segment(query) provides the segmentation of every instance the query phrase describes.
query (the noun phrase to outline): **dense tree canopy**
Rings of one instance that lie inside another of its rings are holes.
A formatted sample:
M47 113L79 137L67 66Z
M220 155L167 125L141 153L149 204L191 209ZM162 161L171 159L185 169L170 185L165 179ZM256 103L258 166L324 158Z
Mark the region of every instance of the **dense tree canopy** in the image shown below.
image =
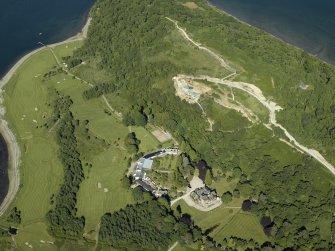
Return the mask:
M176 241L184 237L188 234L192 234L191 242L196 241L202 238L202 234L197 228L193 228L191 221L189 224L185 224L181 218L180 222L167 207L163 205L164 199L159 199L163 201L161 202L153 200L134 205L128 206L126 208L114 213L108 213L102 216L99 237L102 242L107 243L119 250L165 250Z
M104 73L111 83L117 83L117 90L114 96L123 101L122 105L115 103L117 109L123 113L126 125L143 125L148 122L165 128L170 131L194 162L204 159L213 170L219 170L225 175L214 177L217 182L227 182L234 178L238 180L235 190L243 197L258 202L250 204L250 211L259 217L270 216L272 220L270 242L263 245L264 250L274 247L278 248L331 250L334 246L334 219L332 215L335 209L334 186L329 182L330 176L322 171L320 165L308 157L294 153L289 157L274 142L273 134L261 124L231 132L224 131L221 124L217 122L210 133L207 129L207 122L202 116L202 112L197 105L190 105L176 97L171 78L182 71L191 74L197 67L178 64L178 60L171 60L175 52L174 47L164 38L174 30L174 26L163 17L168 16L175 19L202 43L219 51L246 71L244 78L256 79L254 83L261 87L266 95L271 96L285 108L280 119L302 141L323 149L330 157L333 152L335 107L334 93L335 69L328 65L258 30L240 23L233 18L215 11L199 0L195 1L201 8L194 10L183 8L180 1L142 0L125 1L117 0L98 0L92 12L93 19L88 39L82 49L77 50L74 57L87 62L87 66L79 65L84 69L89 66ZM141 245L151 248L147 240L156 242L164 232L165 227L147 237L142 235L148 230L140 219L121 226L127 217L126 210L142 219L149 211L155 218L161 211L160 207L140 205L142 211L132 206L117 213L105 215L102 220L101 240L125 248L125 244L119 236L123 235L128 237L133 246L137 237L141 236ZM177 222L164 213L168 220L161 226L171 226ZM297 87L300 82L307 83L312 87L304 91ZM266 84L272 76L275 80L275 91ZM237 237L230 240L242 246L243 240ZM326 185L321 185L315 177L322 177ZM99 79L92 77L92 82L100 85ZM157 247L165 248L167 243L163 241ZM131 233L127 231L135 228L139 231ZM168 235L168 240L173 240L174 236ZM153 227L149 219L149 228ZM239 124L241 120L234 122Z
M83 233L85 223L85 219L82 217L77 217L76 214L77 210L76 205L77 200L76 197L81 182L83 181L84 177L80 156L77 150L77 140L75 136L75 129L73 116L70 110L70 108L72 101L69 96L62 96L61 93L53 103L54 112L59 118L59 125L57 131L57 142L59 146L59 157L64 168L64 181L55 199L55 208L48 213L47 217L50 223L50 230L54 235L67 238L80 237Z

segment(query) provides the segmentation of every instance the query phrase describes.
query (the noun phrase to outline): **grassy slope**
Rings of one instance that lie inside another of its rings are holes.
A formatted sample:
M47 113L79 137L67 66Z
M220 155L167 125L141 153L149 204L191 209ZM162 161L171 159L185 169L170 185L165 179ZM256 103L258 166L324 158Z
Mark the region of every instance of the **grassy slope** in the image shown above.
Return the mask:
M214 240L220 243L224 238L232 236L238 236L247 239L253 239L262 243L267 240L267 238L263 231L261 226L258 221L257 217L251 214L244 213L238 208L226 208L229 207L240 207L242 199L235 199L227 205L224 205L210 212L202 212L190 207L183 201L176 204L173 208L176 208L179 204L183 212L191 215L196 225L200 227L204 230L213 229L210 233Z
M225 238L229 238L231 236L238 236L247 240L253 239L261 243L266 242L267 238L263 231L262 227L260 226L259 221L254 215L247 213L239 212L233 216L227 224L222 227L218 227L218 228L212 236L219 241Z
M72 110L76 119L90 121L89 126L90 132L94 135L107 141L111 146L106 148L100 153L93 157L92 161L93 167L89 170L85 168L86 179L82 184L78 196L78 214L85 216L87 223L86 232L96 229L102 215L106 212L117 210L133 202L131 192L121 187L120 181L127 169L127 163L128 155L123 145L123 139L130 130L114 118L104 113L105 105L101 99L87 101L82 98L82 93L88 86L62 73L50 78L47 82L42 82L42 77L37 75L50 71L55 64L52 54L48 50L44 50L29 59L21 66L16 75L6 87L5 102L7 109L7 117L17 136L22 152L22 160L21 171L23 184L13 205L18 207L22 212L23 221L19 233L15 238L18 246L24 250L30 249L25 245L26 241L37 250L52 250L56 246L41 243L40 240L55 241L48 233L45 218L46 213L51 209L50 198L52 194L57 193L63 178L63 168L58 160L57 153L58 147L55 141L55 128L50 132L44 128L36 128L36 125L41 125L50 117L52 110L45 104L48 100L48 88L53 87L65 94L70 95L74 102ZM146 151L157 149L158 142L145 128L132 128L142 142L141 150ZM67 55L71 55L73 50L80 46L80 41L56 47L55 51L59 58ZM97 188L97 182L102 182L102 189ZM0 222L6 226L4 217ZM103 192L103 188L108 188L108 193ZM22 121L23 115L27 115ZM31 120L37 120L37 124Z
M167 44L167 49L163 52L148 59L147 60L154 62L164 60L168 60L181 68L192 69L192 72L182 72L186 74L197 75L210 75L220 77L224 77L230 74L230 72L222 68L219 62L206 52L202 50L200 50L189 42L188 43L177 29L173 29L164 39ZM166 20L169 24L173 26L174 24Z
M48 71L54 65L54 61L49 51L43 50L27 60L19 69L14 77L5 89L5 103L7 110L6 116L15 133L21 149L22 155L20 170L22 186L13 205L18 207L22 212L22 224L17 240L18 246L23 249L29 249L24 243L29 241L34 247L39 246L40 240L53 241L53 237L49 236L46 230L45 215L51 209L50 198L54 192L56 193L63 178L63 169L57 157L57 153L58 147L55 141L55 131L50 133L45 129L37 129L36 126L41 124L46 121L41 117L45 114L47 119L53 111L45 105L47 101L47 86L41 81L41 77L34 77ZM39 123L35 123L31 120L35 120ZM36 232L35 239L32 238ZM36 107L39 111L34 111Z
M16 203L19 208L27 208L23 213L24 224L33 221L37 221L44 218L45 214L50 208L49 200L52 194L57 191L58 186L62 179L62 168L57 157L57 146L54 139L54 132L50 133L44 129L37 129L36 126L42 124L46 120L42 118L43 114L50 114L52 112L49 107L44 106L47 101L47 90L45 85L35 76L48 70L53 61L48 52L44 51L34 56L21 67L17 73L17 78L6 87L5 102L7 109L7 117L16 134L21 147L22 155L22 164L21 169L23 186L20 192ZM40 206L38 210L31 207L32 203L34 205L39 204ZM39 111L34 111L36 107ZM33 123L35 119L38 123ZM27 116L24 119L23 115ZM49 193L44 192L49 190Z

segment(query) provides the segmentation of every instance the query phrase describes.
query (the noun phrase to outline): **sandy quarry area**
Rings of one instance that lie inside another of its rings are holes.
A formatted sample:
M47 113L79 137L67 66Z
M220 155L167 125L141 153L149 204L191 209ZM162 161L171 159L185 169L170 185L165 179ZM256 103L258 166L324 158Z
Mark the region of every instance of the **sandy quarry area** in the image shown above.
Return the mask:
M184 100L192 104L197 103L200 97L205 94L210 92L211 88L205 85L195 81L183 75L177 75L177 76L173 78L174 84L174 86L176 90L176 96L180 97L181 100Z

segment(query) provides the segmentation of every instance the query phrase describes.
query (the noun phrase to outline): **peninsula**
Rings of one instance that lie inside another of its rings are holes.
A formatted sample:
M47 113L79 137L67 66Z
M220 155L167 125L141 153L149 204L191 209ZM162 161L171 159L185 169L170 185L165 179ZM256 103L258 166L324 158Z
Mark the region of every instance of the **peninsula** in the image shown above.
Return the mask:
M0 248L7 249L15 245L20 250L231 250L293 249L330 250L334 247L335 219L333 213L335 188L334 183L334 102L335 67L324 62L260 30L240 22L234 18L208 5L206 1L156 0L98 0L90 12L90 18L82 33L61 43L44 46L22 58L4 78L1 83L4 110L2 118L11 154L11 188L6 201L1 207L0 230Z

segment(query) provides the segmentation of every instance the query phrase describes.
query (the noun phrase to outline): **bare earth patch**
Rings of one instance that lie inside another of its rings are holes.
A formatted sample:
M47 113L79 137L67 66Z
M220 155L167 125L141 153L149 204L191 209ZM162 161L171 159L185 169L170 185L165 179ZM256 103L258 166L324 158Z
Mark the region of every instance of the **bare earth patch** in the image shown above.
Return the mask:
M182 5L190 9L196 9L200 7L195 3L193 2L187 2Z
M259 119L256 114L254 114L252 110L249 109L240 103L236 101L231 102L228 97L227 95L220 95L220 98L214 98L215 102L222 106L236 111L240 113L243 117L247 118L250 122L255 123L259 122Z
M176 94L181 100L185 100L189 103L197 103L201 95L205 94L211 91L211 88L205 85L195 81L180 74L180 75L177 76L173 78L174 84L176 90Z
M161 143L163 143L170 140L171 138L172 140L172 137L169 133L164 131L160 129L157 129L151 132L154 137L158 139L157 140Z

